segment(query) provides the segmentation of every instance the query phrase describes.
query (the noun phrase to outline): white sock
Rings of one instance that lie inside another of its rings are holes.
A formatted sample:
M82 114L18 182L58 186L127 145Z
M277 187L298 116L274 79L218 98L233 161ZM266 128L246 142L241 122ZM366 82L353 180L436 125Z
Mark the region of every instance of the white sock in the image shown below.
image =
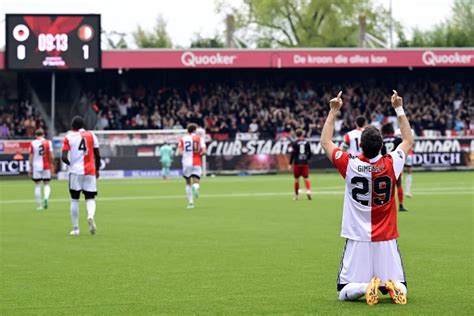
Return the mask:
M406 295L407 294L407 290L406 286L402 283L398 282L395 282L395 283L400 290Z
M89 199L87 200L86 201L86 207L88 215L88 218L94 218L96 209L96 204L95 199Z
M37 208L41 207L41 184L37 183L39 184L35 184L35 196L36 204Z
M45 184L44 187L44 197L45 199L49 199L50 194L51 190L51 188L49 184Z
M356 300L361 297L365 295L368 285L368 283L349 283L339 292L338 297L340 301L352 300Z
M188 203L193 203L193 195L191 185L186 185L186 192L188 200Z
M405 183L406 191L409 193L411 193L412 179L412 174L407 174L405 178Z
M199 183L195 183L191 186L193 186L195 190L199 190L200 186L200 184Z
M79 200L77 200L71 199L71 203L70 210L71 218L74 230L79 229L78 221L79 219Z

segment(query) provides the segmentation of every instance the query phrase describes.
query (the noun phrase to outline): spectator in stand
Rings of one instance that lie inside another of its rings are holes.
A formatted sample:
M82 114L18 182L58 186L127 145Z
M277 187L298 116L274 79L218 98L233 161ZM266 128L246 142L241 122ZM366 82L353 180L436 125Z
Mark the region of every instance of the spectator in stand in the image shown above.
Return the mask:
M1 121L0 119L0 138L9 138L10 136L10 130L6 122L3 122L3 118Z
M44 121L41 117L35 110L33 106L27 102L21 102L20 104L10 103L2 108L4 109L0 111L0 138L4 139L11 138L34 138L34 131L38 128L46 129L46 125Z
M247 130L251 133L257 133L259 129L259 125L256 117L255 117L251 119L253 120L252 121L249 126L249 130Z

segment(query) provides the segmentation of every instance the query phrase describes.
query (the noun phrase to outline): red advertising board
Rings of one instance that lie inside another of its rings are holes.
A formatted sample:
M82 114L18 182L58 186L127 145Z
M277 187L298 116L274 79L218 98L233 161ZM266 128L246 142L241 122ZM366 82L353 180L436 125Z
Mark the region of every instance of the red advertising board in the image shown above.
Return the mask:
M1 141L0 142L0 154L13 154L20 153L25 154L29 152L29 148L32 140L3 140Z
M167 69L171 68L180 69L219 68L337 68L360 67L474 67L474 48L460 49L401 49L397 50L341 49L319 49L259 50L128 50L104 51L102 57L102 69ZM3 53L0 53L0 69L3 69Z
M474 67L474 49L452 50L448 49L424 50L309 50L204 50L172 51L168 50L156 51L110 51L104 52L103 61L103 67L111 69L120 68L187 68L191 69L202 68L316 68L323 67L327 68L348 67Z

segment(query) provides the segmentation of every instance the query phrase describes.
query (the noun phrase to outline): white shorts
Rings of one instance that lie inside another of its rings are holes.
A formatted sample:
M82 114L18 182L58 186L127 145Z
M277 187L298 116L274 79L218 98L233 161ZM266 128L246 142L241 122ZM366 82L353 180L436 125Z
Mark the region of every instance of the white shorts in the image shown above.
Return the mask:
M69 189L75 191L82 191L96 193L97 191L96 181L96 177L93 175L83 175L71 173L69 175Z
M49 181L51 178L51 174L50 170L43 170L39 171L33 171L32 176L32 180L34 181L38 181L42 180L45 181Z
M413 163L413 154L410 154L406 156L405 165L407 167L412 167Z
M187 179L188 179L192 176L199 178L201 178L202 174L202 170L201 166L183 166L183 177Z
M378 276L381 280L383 285L389 279L398 282L405 282L405 275L401 258L396 239L386 241L372 242L358 241L347 239L340 265L337 283L339 292L347 283L369 283L374 276Z

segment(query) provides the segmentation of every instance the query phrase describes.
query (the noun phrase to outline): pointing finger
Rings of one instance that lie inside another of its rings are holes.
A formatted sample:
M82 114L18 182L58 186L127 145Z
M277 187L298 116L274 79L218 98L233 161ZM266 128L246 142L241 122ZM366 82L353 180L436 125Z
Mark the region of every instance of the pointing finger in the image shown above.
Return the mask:
M395 96L398 96L398 94L396 90L392 90Z
M340 99L342 94L342 90L340 91L339 92L337 96L338 99Z

